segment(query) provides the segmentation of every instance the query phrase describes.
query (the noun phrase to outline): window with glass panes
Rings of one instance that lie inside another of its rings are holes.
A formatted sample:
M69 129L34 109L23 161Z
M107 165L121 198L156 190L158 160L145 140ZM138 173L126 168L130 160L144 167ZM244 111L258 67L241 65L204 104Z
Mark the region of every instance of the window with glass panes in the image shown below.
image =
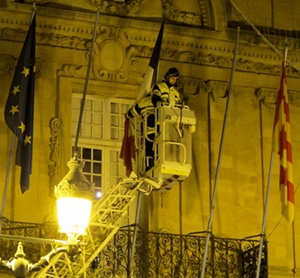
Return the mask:
M79 155L85 162L85 166L82 171L89 181L95 184L95 194L103 194L112 186L118 183L119 179L125 176L125 169L123 165L123 161L119 157L119 153L123 137L124 127L124 115L131 105L132 101L124 99L118 99L86 96L84 109L78 145L79 149ZM74 139L76 134L81 102L81 96L74 94L72 104L72 135Z

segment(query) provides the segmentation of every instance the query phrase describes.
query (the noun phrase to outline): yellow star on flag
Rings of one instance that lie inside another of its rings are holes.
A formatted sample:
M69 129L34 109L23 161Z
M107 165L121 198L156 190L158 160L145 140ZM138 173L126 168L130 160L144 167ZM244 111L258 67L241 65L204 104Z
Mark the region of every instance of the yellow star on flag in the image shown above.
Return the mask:
M20 129L21 129L22 133L25 131L25 126L23 122L22 121L20 126L17 127Z
M18 92L21 92L20 87L20 85L16 86L14 86L14 88L12 92L15 96Z
M31 144L31 136L29 136L25 135L24 144L25 146L27 143Z
M9 112L13 114L11 115L13 115L18 112L19 112L18 107L19 105L15 106L12 106L11 110Z
M30 72L30 69L25 67L24 66L24 70L23 68L22 75L23 73L26 78L29 74Z

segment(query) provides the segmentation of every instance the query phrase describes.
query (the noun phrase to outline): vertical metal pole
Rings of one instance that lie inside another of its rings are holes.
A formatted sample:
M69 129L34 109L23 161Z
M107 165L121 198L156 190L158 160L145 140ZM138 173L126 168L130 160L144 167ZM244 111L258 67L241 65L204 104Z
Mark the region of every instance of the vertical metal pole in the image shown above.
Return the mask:
M271 181L271 175L272 171L273 159L274 154L272 150L271 155L269 168L268 181L266 193L266 198L264 208L264 213L262 225L261 236L259 252L257 265L256 278L259 278L260 273L260 269L262 253L262 249L265 236L266 222L267 210L269 198L270 185Z
M266 198L264 208L263 220L262 224L261 235L260 245L258 259L257 265L256 278L259 278L260 274L261 261L263 244L265 237L266 224L267 212L268 205L269 199L270 187L272 171L273 161L274 153L272 149L271 151L271 155L269 168L268 181L266 194ZM284 51L284 65L285 67L287 56L287 46L286 44Z
M81 101L81 103L79 117L76 134L74 148L74 155L77 155L78 147L78 143L80 132L82 120L84 109L86 96L87 92L88 84L90 73L92 60L94 45L95 40L96 36L96 33L98 22L100 10L100 5L97 10L96 19L94 25L94 27L92 41L88 63L87 70L84 87L83 94Z
M132 263L134 260L135 248L137 236L138 227L140 216L141 197L142 192L138 192L137 206L136 210L135 223L134 231L132 243L130 259L129 264L130 273L132 270Z
M15 140L15 136L13 133L12 136L11 142L9 155L7 168L6 173L5 183L4 186L2 198L2 202L0 216L0 235L2 231L2 227L3 221L5 208L7 196L8 184L10 171L12 162L13 150Z
M296 271L297 267L296 260L296 250L295 235L295 225L293 220L292 226L292 230L293 244L293 257L294 267L292 271L293 271L293 277L296 277Z
M223 124L222 134L221 138L220 147L216 172L215 181L212 199L211 200L211 209L210 216L207 228L207 234L203 259L202 269L201 274L201 278L204 278L205 273L207 256L208 250L209 240L210 240L212 224L214 212L215 200L217 191L218 183L218 179L220 167L221 159L223 148L224 138L226 127L227 119L229 104L230 96L232 88L233 78L234 73L235 69L236 59L238 44L240 28L238 26L236 37L235 49L232 67L227 99L225 114Z

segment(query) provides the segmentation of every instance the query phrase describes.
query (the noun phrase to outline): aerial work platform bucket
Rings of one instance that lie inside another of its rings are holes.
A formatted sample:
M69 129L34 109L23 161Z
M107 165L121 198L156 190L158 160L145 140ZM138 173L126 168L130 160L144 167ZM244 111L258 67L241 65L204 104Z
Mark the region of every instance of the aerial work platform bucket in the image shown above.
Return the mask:
M191 163L192 159L191 151L192 145L192 134L195 130L196 121L194 112L190 110L188 106L174 106L165 104L152 109L148 109L140 118L141 122L137 124L138 128L136 129L137 159L137 170L141 175L153 178L165 179L160 189L170 189L173 183L177 181L184 181L190 174L192 167ZM146 140L151 141L153 149L153 157L146 157ZM152 116L155 123L148 124ZM155 134L151 138L149 134Z

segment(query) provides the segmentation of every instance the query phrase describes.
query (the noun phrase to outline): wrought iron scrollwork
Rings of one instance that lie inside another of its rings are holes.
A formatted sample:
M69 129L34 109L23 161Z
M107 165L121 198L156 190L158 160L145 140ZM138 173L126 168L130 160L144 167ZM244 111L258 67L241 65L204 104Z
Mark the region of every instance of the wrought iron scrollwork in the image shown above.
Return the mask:
M196 278L200 277L206 238L203 234L200 236L195 234L183 235L179 235L167 233L154 233L138 230L134 248L134 253L132 257L132 245L134 234L133 226L128 228L121 229L94 260L91 264L87 272L87 277L97 277L105 278L111 277L118 278L125 277L148 278L164 277L165 278ZM209 246L205 278L255 278L256 273L259 244L258 240L219 238L212 235ZM58 238L57 228L56 224L48 223L40 225L31 223L11 222L4 219L3 224L2 233L9 235L40 238ZM51 251L52 246L48 243L29 242L24 242L24 248L28 261L34 262ZM17 240L10 240L2 238L0 242L0 257L7 259L14 255L18 242ZM264 242L262 256L260 278L268 278L268 261L267 242ZM98 238L100 231L96 229L90 231ZM100 237L106 236L102 233Z

